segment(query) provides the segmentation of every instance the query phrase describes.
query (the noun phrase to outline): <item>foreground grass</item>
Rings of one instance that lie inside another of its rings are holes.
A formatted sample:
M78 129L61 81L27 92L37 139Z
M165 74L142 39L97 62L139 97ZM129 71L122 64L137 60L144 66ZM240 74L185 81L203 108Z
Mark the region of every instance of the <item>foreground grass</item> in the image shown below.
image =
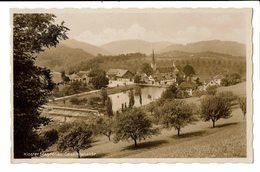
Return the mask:
M212 123L200 121L195 125L191 125L181 130L181 135L179 138L175 130L167 131L169 130L162 130L162 133L149 139L139 142L137 148L134 147L134 141L126 142L120 142L116 144L111 141L108 141L108 138L104 136L97 138L90 149L85 150L81 150L82 158L245 158L247 154L246 127L246 120L243 120L243 116L240 109L235 109L232 113L232 117L228 119L220 119L216 124L216 128L212 128ZM70 156L64 155L55 156L55 153L59 154L56 150L56 145L53 145L50 149L45 152L50 153L54 153L54 155L47 158L77 158L77 154L71 154Z

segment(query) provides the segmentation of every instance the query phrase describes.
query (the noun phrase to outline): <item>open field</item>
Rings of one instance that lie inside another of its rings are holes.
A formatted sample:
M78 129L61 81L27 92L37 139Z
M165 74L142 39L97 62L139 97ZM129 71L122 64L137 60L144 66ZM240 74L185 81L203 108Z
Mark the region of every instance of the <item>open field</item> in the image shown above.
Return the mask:
M246 82L244 82L234 85L226 87L220 87L216 90L221 91L231 91L236 95L241 97L245 97L247 93L246 84Z

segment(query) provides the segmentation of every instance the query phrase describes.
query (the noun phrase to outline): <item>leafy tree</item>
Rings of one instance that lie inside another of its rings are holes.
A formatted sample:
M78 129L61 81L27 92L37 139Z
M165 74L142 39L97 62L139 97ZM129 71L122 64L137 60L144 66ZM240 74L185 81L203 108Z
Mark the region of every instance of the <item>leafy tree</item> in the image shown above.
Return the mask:
M185 76L190 76L195 74L195 72L192 66L191 65L187 65L183 68L183 72L187 75Z
M205 91L204 90L200 90L196 89L198 90L193 91L193 96L201 98L201 95L202 97L205 93Z
M165 128L170 128L168 129L175 128L178 132L178 136L180 136L180 130L186 126L190 124L194 124L197 120L197 119L194 114L193 110L191 106L185 102L180 100L172 100L174 101L169 101L165 102L163 106L160 107L158 112L160 113L162 122Z
M79 92L80 86L81 86L80 82L76 81L75 81L71 83L71 86L74 92L75 93Z
M208 86L206 89L207 96L208 95L215 95L217 92L217 86L213 85L215 86Z
M240 107L242 111L244 116L243 119L245 119L245 117L247 109L247 101L246 97L240 97L242 98L238 98L239 106Z
M122 114L117 115L115 126L115 131L114 142L116 143L120 141L129 141L129 139L135 140L134 141L135 147L137 147L137 141L145 140L146 138L150 138L150 137L159 133L159 131L157 128L153 128L152 123L152 122L140 108L134 108L136 107L133 108L126 111Z
M108 137L109 141L111 140L111 135L113 134L114 124L115 126L114 122L114 118L113 117L99 116L101 117L97 117L96 122L95 124L96 128L95 130L100 134L104 135Z
M210 96L203 99L201 101L200 110L199 108L200 117L206 121L210 121L210 119L213 123L213 129L215 126L215 122L221 118L225 118L223 119L230 118L231 116L231 109L232 103L230 99L228 97L219 95L214 95L216 96Z
M85 149L87 149L91 147L91 143L93 142L93 132L90 126L86 124L82 123L70 123L72 124L62 126L59 139L57 145L57 149L62 152L67 150L72 151L76 150L78 154L78 158L80 158L80 150Z
M108 97L107 90L106 88L102 87L100 91L103 105L105 106L106 101Z
M50 70L36 66L34 63L36 58L35 54L44 51L44 48L54 47L58 44L60 40L69 38L66 35L69 29L64 26L64 21L60 25L54 24L54 19L56 16L52 14L13 14L13 58L14 76L13 80L14 98L14 121L13 125L14 149L14 158L25 158L24 152L35 152L40 151L39 138L37 131L41 125L47 125L50 121L48 118L41 116L41 106L46 103L51 92L54 86L54 84L51 78Z
M237 74L238 73L235 73L231 74L228 78L230 85L234 85L240 83L241 81L241 75Z
M142 72L147 74L148 76L152 75L154 71L153 70L151 66L147 63L144 63L142 66L141 70Z
M129 108L133 108L134 104L135 104L134 93L133 89L132 88L129 92L128 96L129 98Z
M141 83L141 76L139 75L135 75L134 78L134 83Z
M175 86L176 85L171 84L173 85L171 85L164 91L163 92L161 96L161 100L167 100L177 98L178 90Z
M227 78L223 78L222 80L221 78L221 86L229 86L230 85L228 79Z
M112 117L113 115L112 102L111 98L107 96L107 99L105 105L106 111L106 115L107 113L108 117Z
M93 77L92 77L91 81L95 87L95 88L99 89L108 85L109 83L109 79L105 76L101 74L98 75Z

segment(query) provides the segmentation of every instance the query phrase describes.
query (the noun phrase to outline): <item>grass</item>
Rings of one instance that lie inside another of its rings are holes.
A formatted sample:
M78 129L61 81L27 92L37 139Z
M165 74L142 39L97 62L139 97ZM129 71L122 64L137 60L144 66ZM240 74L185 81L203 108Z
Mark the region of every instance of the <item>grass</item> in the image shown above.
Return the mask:
M134 141L130 140L129 142L120 142L116 144L111 141L105 136L98 137L92 145L94 146L86 150L81 150L82 158L245 158L247 154L246 120L243 120L242 110L236 107L232 112L232 117L228 119L221 119L216 122L216 127L212 129L212 122L206 122L200 121L195 125L190 125L182 129L181 130L181 134L178 138L176 130L162 130L161 134L137 143L138 147L134 147ZM240 96L246 95L246 83L242 83L228 87L219 87L217 91L231 91ZM184 99L186 102L198 104L200 99L195 97ZM76 153L69 157L61 154L60 156L54 155L47 158L77 158ZM124 88L108 89L109 94L113 94L117 89L120 93L125 89L130 89L131 86ZM58 154L55 144L46 151L49 152ZM55 123L52 127L56 125Z
M246 97L247 91L246 86L246 82L244 82L234 85L226 87L220 87L216 89L219 91L231 91L238 96L242 97Z
M134 141L114 143L104 136L98 137L92 145L94 146L86 150L81 150L82 158L244 158L247 154L246 147L247 149L246 140L246 120L243 120L243 116L240 109L235 109L232 113L232 117L228 119L221 119L216 122L216 127L212 129L212 122L206 122L200 121L195 125L190 125L182 129L180 138L177 135L177 130L162 130L161 134L137 143L138 147L134 147ZM61 155L57 156L54 155L50 158L78 158L74 151L72 156ZM57 153L55 144L46 151L53 153Z

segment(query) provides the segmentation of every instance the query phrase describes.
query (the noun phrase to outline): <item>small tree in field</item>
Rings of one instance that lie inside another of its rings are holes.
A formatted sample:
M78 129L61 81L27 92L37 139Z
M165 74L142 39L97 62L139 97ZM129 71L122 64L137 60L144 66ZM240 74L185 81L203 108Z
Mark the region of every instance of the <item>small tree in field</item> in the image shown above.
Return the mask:
M214 96L210 96L203 99L201 101L200 110L199 108L200 117L206 121L210 121L210 119L213 123L213 129L215 126L215 122L221 118L222 118L226 119L231 117L231 109L232 105L230 100L228 97L224 97L220 95L216 95Z
M207 95L216 95L217 91L217 86L210 86L206 88L206 91Z
M180 100L173 100L175 101L171 101L165 102L163 106L159 108L159 114L161 114L161 116L162 122L165 128L170 128L168 129L175 128L178 132L178 136L180 136L180 130L186 126L190 124L194 124L197 120L193 112L193 110L191 106L185 102Z
M241 97L243 98L238 98L239 105L242 111L244 116L243 119L245 119L245 117L247 109L247 101L246 97Z
M111 135L113 134L114 124L114 119L113 117L101 116L96 119L95 125L95 129L98 134L100 134L104 135L108 137L109 141L111 140Z
M117 115L117 118L115 124L115 135L114 139L115 143L119 142L120 140L123 141L129 141L129 139L135 140L134 141L135 147L137 147L137 141L146 140L144 139L149 138L154 135L159 133L159 131L157 128L153 128L152 123L152 122L140 108L135 108L129 109L122 114L122 113Z
M78 158L80 158L80 150L85 149L87 149L91 147L91 143L93 142L93 138L92 137L93 133L91 129L87 124L81 123L72 123L70 124L65 124L60 128L60 132L61 134L58 141L57 148L59 151L63 151L68 150L72 151L76 150L78 154Z

